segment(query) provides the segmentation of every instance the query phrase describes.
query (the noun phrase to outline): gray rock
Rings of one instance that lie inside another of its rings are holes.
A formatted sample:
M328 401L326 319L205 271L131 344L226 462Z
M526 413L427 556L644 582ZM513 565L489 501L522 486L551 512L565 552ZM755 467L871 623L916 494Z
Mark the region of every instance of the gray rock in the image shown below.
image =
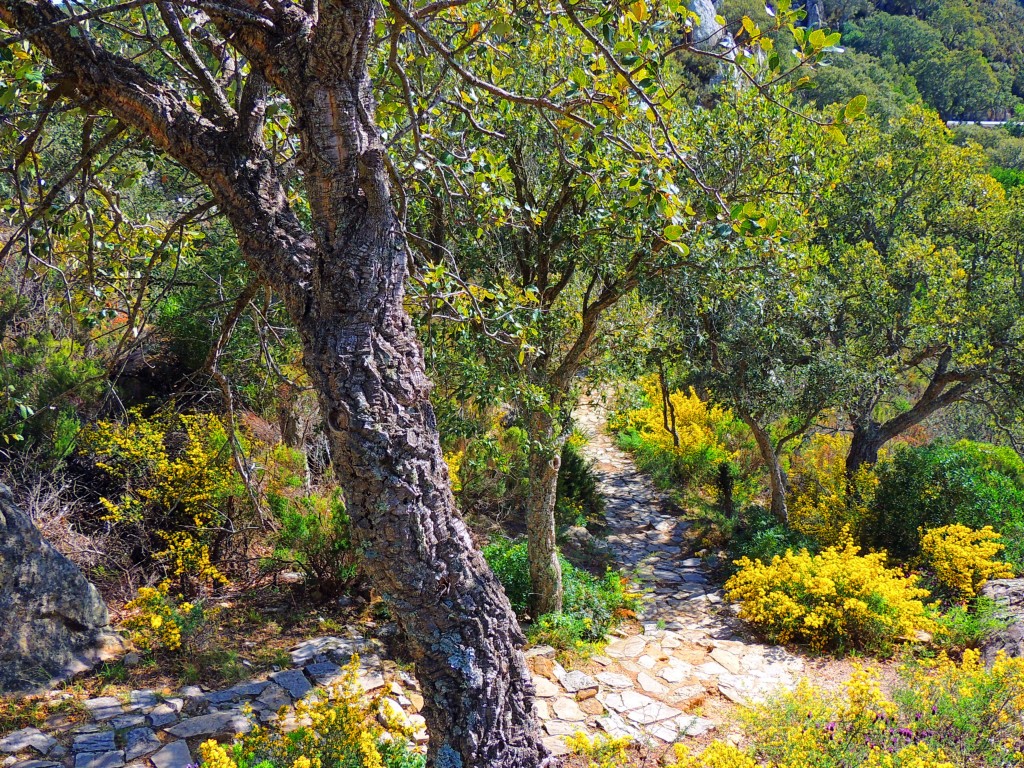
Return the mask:
M313 688L301 670L290 670L276 673L270 676L271 680L285 689L293 699L299 699Z
M0 692L40 689L58 680L65 680L90 669L100 662L120 657L124 650L123 641L110 630L108 610L98 592L75 565L44 540L27 515L15 505L12 494L6 486L0 485Z
M84 752L76 754L74 768L121 768L124 764L124 753L121 750L102 753Z
M178 740L167 745L155 753L150 758L156 768L184 768L193 764L192 757L187 744L184 740Z
M341 666L330 662L321 663L311 664L305 667L305 673L319 685L330 685L340 678L341 674Z
M123 709L120 701L114 697L107 696L90 699L85 701L84 705L94 719L98 721L103 721L108 720L123 714Z
M141 714L127 714L112 718L109 722L111 727L118 731L139 726L146 722L145 716Z
M276 684L270 684L258 698L257 702L265 708L276 713L280 708L291 704L292 700L284 688Z
M247 718L237 711L220 711L184 720L177 724L166 729L167 733L177 738L192 738L198 736L226 733L233 733L248 732L251 728L251 724Z
M177 712L173 707L166 703L162 703L153 709L146 717L148 724L155 728L161 728L174 723L178 720Z
M128 732L125 744L125 759L132 760L146 756L160 749L163 745L157 738L153 730L146 728L139 728Z
M62 768L60 763L47 760L32 759L18 762L11 765L10 768Z
M30 727L13 732L0 740L0 751L9 754L14 754L26 751L30 748L41 755L47 755L57 743L57 740L35 728Z
M576 670L565 673L561 676L560 682L568 693L598 692L598 682L584 673Z
M115 749L115 735L113 731L105 731L101 732L77 735L73 741L72 750L76 753L90 752L88 753L108 752Z
M991 663L1000 651L1011 657L1024 657L1024 578L995 580L991 581L982 587L981 595L996 602L1000 616L1006 621L1006 626L991 634L982 645L982 656L986 663Z
M140 709L146 709L154 707L159 704L159 700L155 693L151 690L132 690L129 695L130 704L129 711L136 711Z

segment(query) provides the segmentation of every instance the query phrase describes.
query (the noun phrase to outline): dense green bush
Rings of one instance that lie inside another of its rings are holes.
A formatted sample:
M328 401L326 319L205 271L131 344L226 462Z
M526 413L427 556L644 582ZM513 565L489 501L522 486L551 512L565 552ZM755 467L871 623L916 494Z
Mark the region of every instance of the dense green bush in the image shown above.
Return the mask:
M268 494L268 501L281 526L274 536L274 563L288 564L298 568L304 573L306 587L328 597L339 594L350 584L357 574L356 549L351 541L349 519L339 490L335 489L327 496L305 495L293 500L286 496L274 493Z
M1010 449L966 441L951 444L940 442L921 447L901 446L895 449L890 459L879 464L877 468L879 483L873 504L873 515L864 530L864 543L871 548L885 550L896 559L907 560L919 553L919 528L927 529L957 523L976 529L989 525L1002 534L1006 549L1003 557L1018 569L1024 564L1024 462Z
M627 582L619 572L609 569L601 579L577 567L560 555L563 577L564 598L562 614L538 616L527 631L532 640L562 647L572 647L582 642L599 640L622 618L637 607L638 596L627 591ZM526 541L498 538L483 548L484 557L501 583L516 613L522 617L528 614L532 597Z
M572 440L566 442L562 450L557 487L556 520L559 525L584 525L601 517L604 510L604 501L597 487L597 479L591 463L582 454L576 442Z
M776 556L784 556L788 550L796 552L806 549L815 555L820 549L819 543L814 539L790 527L783 525L766 509L757 506L744 509L741 525L737 527L729 545L729 571L735 571L734 561L744 557L768 563Z

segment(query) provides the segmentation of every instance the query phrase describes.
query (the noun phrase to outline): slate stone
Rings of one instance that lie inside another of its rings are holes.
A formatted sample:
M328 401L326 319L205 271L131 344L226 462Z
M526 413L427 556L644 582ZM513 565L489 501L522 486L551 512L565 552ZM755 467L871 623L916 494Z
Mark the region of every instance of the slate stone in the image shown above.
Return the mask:
M192 757L187 744L184 740L178 740L167 745L153 754L150 758L156 768L185 768L193 764Z
M120 701L114 697L107 696L90 699L85 701L84 705L94 719L98 721L104 721L123 714L123 709Z
M42 756L48 754L57 743L55 739L36 728L29 727L13 732L0 740L0 751L9 754L14 754L26 751L30 748Z
M142 725L146 720L145 716L141 714L128 714L112 718L109 723L111 727L118 731L136 727Z
M576 670L565 673L561 676L560 681L565 690L571 693L597 692L598 686L598 682L584 673Z
M18 762L11 765L10 768L62 768L60 763L49 760L32 759Z
M258 704L275 713L282 707L290 705L293 701L285 689L275 683L269 685L257 699Z
M154 691L150 690L132 690L129 695L130 702L129 711L136 711L140 709L146 709L157 706L160 702Z
M166 729L167 733L177 738L192 738L198 736L230 733L249 732L251 725L247 718L238 712L230 711L220 711L187 719Z
M299 699L311 690L312 686L301 670L289 670L272 674L269 678L274 682L284 688L293 699Z
M146 717L148 724L155 728L162 728L177 722L178 718L177 712L173 707L166 703L162 703L153 709Z
M124 764L124 753L121 750L102 753L98 752L81 752L76 755L74 768L121 768Z
M125 746L125 759L132 760L149 755L158 750L162 747L162 743L158 740L153 730L146 728L139 728L131 731L127 734Z
M319 685L330 685L339 679L342 673L342 669L339 665L329 662L312 664L305 667L305 673Z
M101 732L77 735L73 741L72 750L77 753L86 752L90 753L105 752L109 752L115 750L115 735L113 731L105 731Z

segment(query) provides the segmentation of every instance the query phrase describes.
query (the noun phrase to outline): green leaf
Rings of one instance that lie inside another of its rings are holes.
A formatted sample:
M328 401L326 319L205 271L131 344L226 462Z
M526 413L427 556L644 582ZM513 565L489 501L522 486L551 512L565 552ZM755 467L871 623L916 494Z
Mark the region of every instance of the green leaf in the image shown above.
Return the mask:
M862 94L856 96L848 102L844 110L844 116L846 120L851 121L863 115L866 109L868 101L866 96Z

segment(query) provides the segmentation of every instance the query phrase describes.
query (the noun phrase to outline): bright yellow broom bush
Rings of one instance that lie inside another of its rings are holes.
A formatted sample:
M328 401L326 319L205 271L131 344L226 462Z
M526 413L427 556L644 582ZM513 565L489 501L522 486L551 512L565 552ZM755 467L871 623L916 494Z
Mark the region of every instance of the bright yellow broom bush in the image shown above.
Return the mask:
M359 658L354 657L344 668L341 680L328 689L327 695L299 701L295 707L295 717L302 724L297 729L285 731L269 726L254 725L250 732L239 736L235 744L226 747L211 739L200 746L202 765L219 768L423 768L424 760L410 745L411 732L407 724L396 722L380 704L384 694L366 696L358 682ZM379 725L378 719L386 722L386 730Z
M849 449L850 437L845 435L815 434L801 451L792 457L789 472L792 489L788 502L790 526L826 546L840 545L845 527L857 539L870 514L870 507L878 481L873 469L865 464L852 479L846 477L845 459Z
M887 654L896 640L912 636L918 630L933 630L934 624L927 615L923 599L928 596L927 590L918 587L916 577L905 577L899 570L886 568L884 553L862 554L848 537L843 545L830 547L813 557L807 550L774 557L770 564L744 558L735 562L740 570L724 585L728 599L740 603L740 617L753 625L771 641L808 643L815 650L861 650Z
M1005 547L1000 541L1000 536L990 525L976 531L960 524L953 524L924 531L921 536L921 560L924 567L933 572L937 581L957 600L966 601L976 596L979 589L988 579L1009 578L1014 575L1011 565L996 559Z
M914 661L902 666L884 693L877 672L857 666L845 685L824 687L801 681L796 688L743 713L748 746L742 748L716 741L696 755L677 745L677 761L668 768L1014 768L1024 764L1024 660L998 656L989 668L982 663L976 651L967 651L959 665L944 655L929 661Z

